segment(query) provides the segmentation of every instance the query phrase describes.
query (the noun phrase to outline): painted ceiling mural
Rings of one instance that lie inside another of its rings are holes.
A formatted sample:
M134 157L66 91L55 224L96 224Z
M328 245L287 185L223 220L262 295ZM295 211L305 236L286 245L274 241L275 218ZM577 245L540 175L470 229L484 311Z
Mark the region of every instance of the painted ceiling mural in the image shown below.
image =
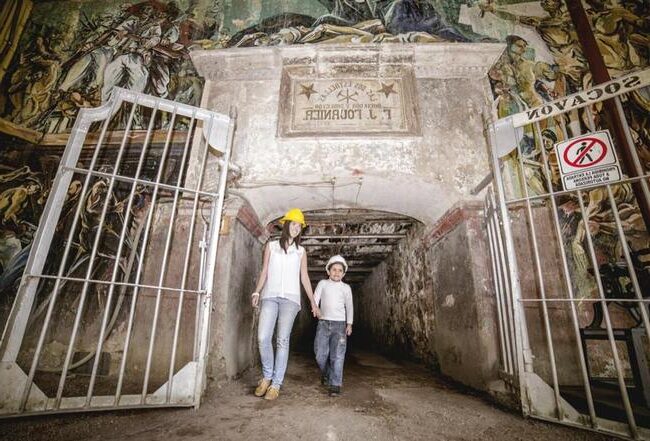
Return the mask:
M591 86L593 80L564 0L218 0L36 1L12 62L0 85L0 117L10 124L49 134L69 132L80 108L94 107L110 97L112 86L120 86L197 106L204 86L188 55L194 48L211 49L297 44L485 42L504 41L507 49L488 74L493 92L495 115L503 117ZM0 139L0 277L10 266L9 262L28 246L48 192L52 155L31 146L31 163L14 161L19 144ZM648 66L650 4L645 0L583 0L602 56L612 77ZM566 122L554 118L543 123L540 140L530 128L525 130L521 141L527 165L524 175L533 192L543 192L546 184L540 161L542 148L550 155L553 186L559 185L556 162L552 154L552 145L563 138L560 124L566 124L570 136L585 128L585 111L568 113ZM632 93L624 105L636 145L646 169L650 169L650 97L646 90ZM621 254L611 227L612 212L598 192L589 192L587 214L598 226L595 237L602 262L616 262ZM567 197L560 206L568 247L586 287L591 281L584 259L585 239L575 201ZM633 192L622 186L616 197L625 210L625 228L635 239L635 250L650 248ZM45 167L39 157L47 158ZM515 188L519 177L513 176Z

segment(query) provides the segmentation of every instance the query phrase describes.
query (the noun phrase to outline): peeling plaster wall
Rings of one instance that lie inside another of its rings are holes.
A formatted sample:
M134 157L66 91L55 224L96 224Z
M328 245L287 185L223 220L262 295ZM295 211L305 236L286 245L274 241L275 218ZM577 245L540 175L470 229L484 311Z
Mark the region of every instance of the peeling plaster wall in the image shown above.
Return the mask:
M381 342L381 349L387 352L417 358L454 379L477 389L489 390L498 378L498 337L496 325L496 308L492 286L485 231L479 209L474 206L457 206L442 217L435 225L414 230L400 244L397 250L374 271L357 295L358 317L362 331L375 342Z

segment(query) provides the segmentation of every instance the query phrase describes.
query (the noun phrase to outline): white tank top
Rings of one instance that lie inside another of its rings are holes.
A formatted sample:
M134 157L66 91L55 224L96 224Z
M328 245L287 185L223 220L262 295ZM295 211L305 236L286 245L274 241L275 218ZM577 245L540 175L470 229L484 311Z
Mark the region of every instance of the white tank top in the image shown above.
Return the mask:
M290 245L286 253L282 249L278 240L269 243L270 256L266 282L261 298L267 298L278 297L285 298L299 305L301 304L300 295L300 271L301 259L305 252L303 247L296 248L295 245Z

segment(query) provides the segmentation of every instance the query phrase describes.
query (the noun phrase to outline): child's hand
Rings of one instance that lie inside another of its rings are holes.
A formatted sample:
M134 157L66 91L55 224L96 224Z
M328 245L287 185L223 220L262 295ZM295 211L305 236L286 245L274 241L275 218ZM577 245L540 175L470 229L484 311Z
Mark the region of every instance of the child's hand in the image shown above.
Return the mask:
M347 324L346 329L346 335L349 336L352 334L352 324Z
M320 319L321 315L321 314L320 310L316 304L312 304L312 308L311 309L313 316Z
M251 304L253 308L257 308L259 303L259 299L260 297L259 293L256 292L251 295Z

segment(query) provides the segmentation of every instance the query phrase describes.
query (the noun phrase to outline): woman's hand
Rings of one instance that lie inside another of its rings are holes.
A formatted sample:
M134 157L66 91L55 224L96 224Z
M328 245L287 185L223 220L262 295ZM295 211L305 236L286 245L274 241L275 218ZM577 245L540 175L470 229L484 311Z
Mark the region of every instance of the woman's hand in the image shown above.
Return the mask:
M257 292L255 292L251 294L251 304L253 308L257 308L259 304L259 302L260 294Z
M311 310L313 317L320 319L321 315L321 314L320 310L316 304L312 302L311 306Z

